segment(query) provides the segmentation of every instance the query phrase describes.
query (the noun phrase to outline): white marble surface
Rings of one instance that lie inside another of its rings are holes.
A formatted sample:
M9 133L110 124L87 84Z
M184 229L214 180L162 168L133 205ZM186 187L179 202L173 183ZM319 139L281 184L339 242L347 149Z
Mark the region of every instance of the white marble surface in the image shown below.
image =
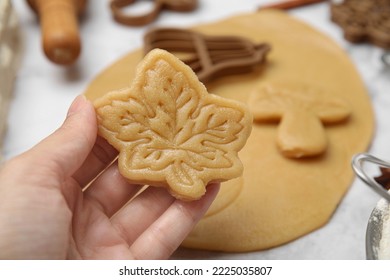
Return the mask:
M62 122L72 100L85 89L89 82L103 69L128 52L141 46L143 34L147 27L132 28L120 26L112 20L107 0L90 0L87 13L81 24L81 34L83 42L83 52L77 63L70 67L62 67L52 64L45 58L41 49L39 24L24 0L14 0L14 5L20 18L24 41L24 53L21 68L17 77L14 95L9 114L8 128L3 149L6 160L28 149L55 130ZM355 180L349 191L339 206L328 224L318 230L285 245L266 251L241 254L228 254L203 252L179 249L172 258L273 259L365 259L365 232L369 214L380 198L359 180ZM326 2L293 10L290 14L312 25L338 42L350 55L367 86L373 102L377 120L377 128L370 152L385 159L390 159L389 131L390 85L390 68L383 65L380 60L383 50L366 44L357 46L344 41L340 29L329 20L329 11ZM164 12L153 25L190 26L194 24L212 22L238 13L253 11L262 4L273 2L256 0L201 0L199 9L195 12L187 14Z

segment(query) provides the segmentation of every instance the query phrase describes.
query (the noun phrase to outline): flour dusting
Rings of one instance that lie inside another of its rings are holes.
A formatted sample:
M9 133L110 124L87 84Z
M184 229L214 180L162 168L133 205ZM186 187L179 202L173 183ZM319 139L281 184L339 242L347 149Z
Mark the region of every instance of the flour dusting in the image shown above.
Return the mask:
M388 202L384 199L381 199L378 203L376 209L381 212L383 225L382 224L381 238L379 243L378 254L378 259L389 260L390 258L390 213L389 215L390 210L390 206Z

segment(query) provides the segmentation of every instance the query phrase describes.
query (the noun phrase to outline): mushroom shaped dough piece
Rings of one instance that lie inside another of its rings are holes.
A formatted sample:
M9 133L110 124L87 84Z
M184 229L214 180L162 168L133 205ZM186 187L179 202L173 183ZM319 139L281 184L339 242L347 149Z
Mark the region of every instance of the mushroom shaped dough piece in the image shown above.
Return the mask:
M351 109L345 101L306 87L297 88L295 87L278 86L267 84L252 93L248 101L249 105L254 117L254 122L261 122L280 121L278 129L277 142L278 147L283 155L290 158L312 157L322 154L327 149L327 138L325 133L324 124L331 124L341 122L347 119L351 113Z

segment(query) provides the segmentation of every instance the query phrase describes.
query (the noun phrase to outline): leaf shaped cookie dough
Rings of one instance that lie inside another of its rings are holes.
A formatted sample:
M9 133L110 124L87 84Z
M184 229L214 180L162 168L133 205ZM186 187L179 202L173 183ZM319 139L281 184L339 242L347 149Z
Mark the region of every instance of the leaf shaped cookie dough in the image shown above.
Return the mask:
M236 101L209 94L204 86L190 68L173 55L163 50L155 49L148 54L138 67L136 76L130 88L108 93L95 102L100 135L107 139L119 152L119 169L122 175L132 182L142 184L167 187L171 194L179 199L188 200L199 199L205 192L205 187L209 182L224 181L240 176L243 170L242 164L238 157L238 152L244 145L251 131L252 117L246 106Z

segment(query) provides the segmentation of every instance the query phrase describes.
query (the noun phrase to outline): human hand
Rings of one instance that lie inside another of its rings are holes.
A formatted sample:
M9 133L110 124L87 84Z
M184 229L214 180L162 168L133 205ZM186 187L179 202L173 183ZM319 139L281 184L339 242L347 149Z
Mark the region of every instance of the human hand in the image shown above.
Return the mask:
M101 138L97 137L97 128L95 112L92 104L80 96L73 103L63 124L58 130L28 151L5 163L0 172L0 259L166 259L171 255L207 210L218 192L219 184L210 184L207 188L207 192L199 201L185 202L175 199L163 188L150 187L127 203L143 186L128 183L119 173L116 164L108 165L117 157L117 151Z

